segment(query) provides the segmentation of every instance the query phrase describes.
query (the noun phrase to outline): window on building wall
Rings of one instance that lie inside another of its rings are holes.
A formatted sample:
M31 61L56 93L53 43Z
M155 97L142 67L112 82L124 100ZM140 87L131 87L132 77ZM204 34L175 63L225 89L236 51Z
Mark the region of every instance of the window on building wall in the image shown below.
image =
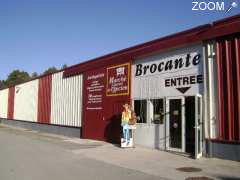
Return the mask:
M164 100L162 99L153 99L151 100L150 111L151 111L150 114L152 123L159 124L163 124L164 122Z
M136 114L137 118L137 123L146 123L147 121L147 100L135 100L134 103L134 110Z

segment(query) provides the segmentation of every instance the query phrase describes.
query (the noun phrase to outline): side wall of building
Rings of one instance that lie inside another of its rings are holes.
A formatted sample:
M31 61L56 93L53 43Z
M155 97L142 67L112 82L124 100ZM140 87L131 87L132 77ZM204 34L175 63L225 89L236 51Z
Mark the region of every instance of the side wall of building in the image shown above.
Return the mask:
M0 91L0 117L10 119L22 121L58 125L76 127L81 127L82 115L82 75L78 75L73 77L63 78L63 72L58 72L58 73L47 75L31 81L11 87L11 88Z
M125 63L106 66L99 68L95 68L91 70L84 73L84 84L83 113L82 136L84 138L94 139L99 140L105 141L113 143L120 143L121 131L121 114L123 110L123 105L130 102L131 80L131 67L130 63L126 57Z
M8 89L4 89L6 90L0 91L0 117L3 118L7 118L8 110L8 94L9 90Z
M51 105L51 124L79 127L81 126L82 116L82 75L79 75L67 78L63 78L63 72L58 72L60 73L53 74L52 77L52 84Z
M52 85L52 75L48 75L39 79L39 83L38 100L38 121L39 123L43 123L50 124L51 116L51 103Z
M38 79L23 84L17 85L15 88L14 108L14 118L12 119L28 121L33 122L37 122L37 118L38 102L38 85L39 81Z
M222 37L216 39L216 42L206 45L213 50L208 50L210 55L208 64L209 66L209 71L213 72L208 76L209 80L209 88L207 96L208 108L207 106L208 112L207 113L210 124L209 125L210 133L208 137L207 147L209 156L227 159L236 160L240 160L240 151L239 153L240 145L240 83L239 85L240 77L240 33Z
M240 48L240 34L230 35L232 36L222 37L217 39L216 46L217 72L218 92L218 106L219 114L218 112L219 129L219 133L217 138L221 140L232 141L240 141L240 83L239 85L240 77L240 56L239 52Z

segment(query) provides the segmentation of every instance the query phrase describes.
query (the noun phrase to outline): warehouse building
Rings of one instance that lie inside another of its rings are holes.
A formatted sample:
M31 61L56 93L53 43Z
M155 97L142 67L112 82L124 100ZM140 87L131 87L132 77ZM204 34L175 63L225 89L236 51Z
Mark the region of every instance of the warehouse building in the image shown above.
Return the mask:
M115 143L120 143L121 128L120 124L121 118L122 105L127 102L132 105L137 115L137 128L135 138L136 144L152 148L189 154L196 158L203 156L214 157L236 160L240 160L240 82L240 25L240 15L228 18L145 43L69 67L53 74L49 74L24 83L0 91L0 116L3 123L49 132L84 138L100 140Z

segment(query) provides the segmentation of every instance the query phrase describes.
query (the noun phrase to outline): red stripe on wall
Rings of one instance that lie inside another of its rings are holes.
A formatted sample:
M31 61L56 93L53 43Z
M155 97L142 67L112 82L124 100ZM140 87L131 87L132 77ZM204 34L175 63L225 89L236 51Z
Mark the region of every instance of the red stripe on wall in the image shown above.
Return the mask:
M51 100L52 82L52 75L50 75L48 76L42 77L39 81L38 99L38 122L41 123L45 123L49 124L50 123L51 115Z
M226 59L226 66L227 84L227 112L228 134L228 138L230 141L234 139L234 108L233 93L234 95L233 88L233 67L234 69L233 65L232 52L233 47L231 45L231 41L233 40L229 39L231 40L225 40L226 56L225 61Z
M216 60L217 64L218 84L218 107L219 111L218 115L219 123L219 137L220 139L224 139L225 135L225 131L224 116L224 103L223 86L223 78L222 73L223 69L222 64L222 44L219 42L217 42L217 62Z
M8 99L8 113L7 118L9 119L13 119L14 117L14 103L15 91L15 87L11 87L9 88Z
M240 39L239 37L237 38L236 36L235 41L235 45L236 49L235 47L236 53L236 78L237 84L236 82L237 86L237 108L238 128L236 134L237 134L237 138L240 142Z
M240 59L239 55L240 41L240 34L235 34L230 36L224 37L217 39L217 47L216 45L217 53L217 57L216 61L217 65L218 87L218 109L219 135L218 139L219 139L231 142L232 141L240 141L240 82L240 63L239 59Z

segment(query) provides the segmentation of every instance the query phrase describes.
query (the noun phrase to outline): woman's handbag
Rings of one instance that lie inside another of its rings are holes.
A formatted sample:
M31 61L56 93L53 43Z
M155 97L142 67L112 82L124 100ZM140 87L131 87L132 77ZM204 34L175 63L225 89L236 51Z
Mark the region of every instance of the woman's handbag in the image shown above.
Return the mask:
M135 112L132 112L131 117L129 120L128 124L131 125L135 125L136 123L137 118Z

